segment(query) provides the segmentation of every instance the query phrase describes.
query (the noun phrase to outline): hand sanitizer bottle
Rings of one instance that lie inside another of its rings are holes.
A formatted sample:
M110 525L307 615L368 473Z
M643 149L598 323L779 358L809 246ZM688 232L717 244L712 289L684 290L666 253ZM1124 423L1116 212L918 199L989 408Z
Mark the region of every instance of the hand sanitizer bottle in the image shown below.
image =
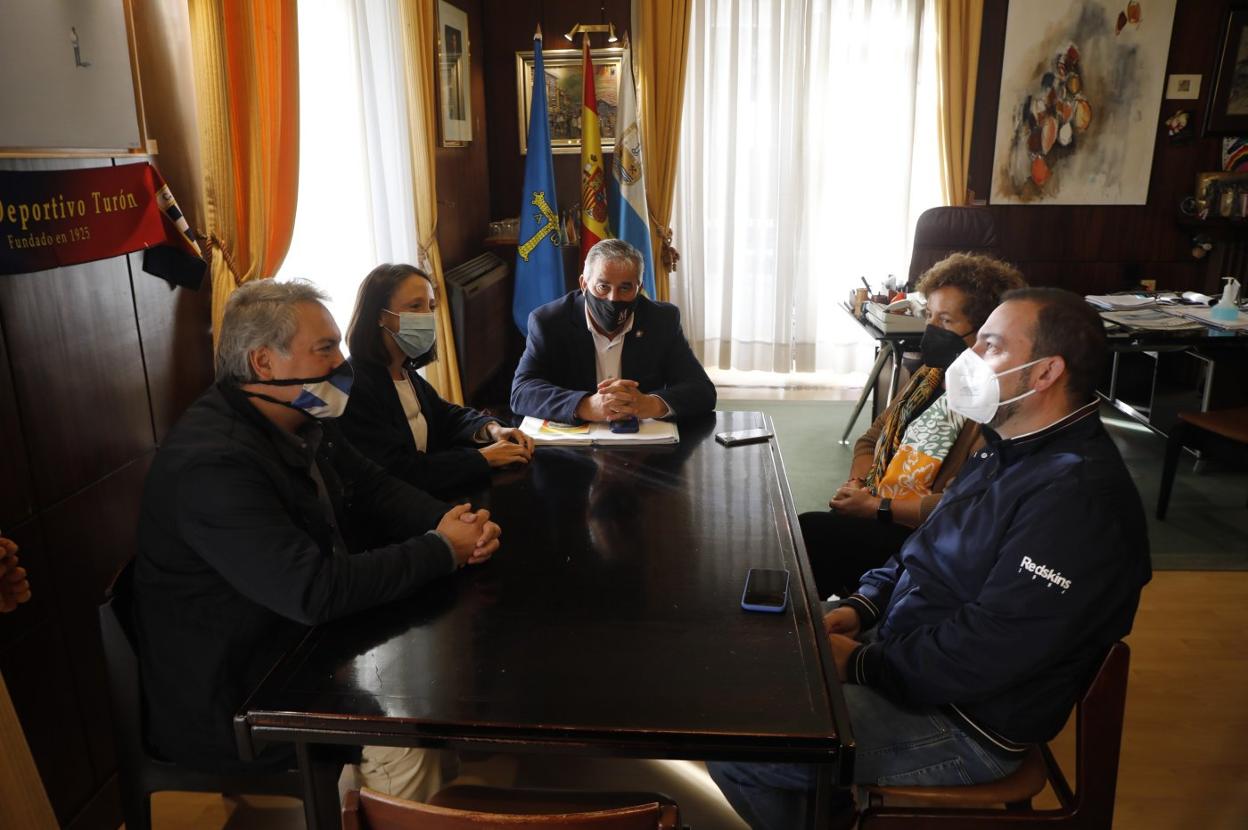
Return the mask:
M1218 303L1211 308L1210 315L1213 320L1234 321L1238 319L1238 312L1237 301L1240 288L1240 283L1235 278L1224 278L1226 282L1222 295Z

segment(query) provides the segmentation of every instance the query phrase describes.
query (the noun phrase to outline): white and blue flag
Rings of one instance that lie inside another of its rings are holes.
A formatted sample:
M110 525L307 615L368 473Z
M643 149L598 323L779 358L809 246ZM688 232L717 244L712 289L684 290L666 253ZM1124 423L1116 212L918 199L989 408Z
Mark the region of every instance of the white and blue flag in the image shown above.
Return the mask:
M641 131L637 93L631 58L631 46L626 42L623 54L618 99L617 136L613 155L612 174L608 183L609 227L617 238L627 241L641 252L644 260L643 288L649 298L656 299L649 217L645 186Z

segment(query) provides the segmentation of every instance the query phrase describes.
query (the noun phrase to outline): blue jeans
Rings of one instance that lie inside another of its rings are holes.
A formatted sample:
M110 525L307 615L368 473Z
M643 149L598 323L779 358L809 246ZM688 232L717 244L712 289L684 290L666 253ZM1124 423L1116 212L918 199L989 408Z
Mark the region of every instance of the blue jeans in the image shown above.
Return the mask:
M845 684L843 688L857 746L854 761L854 784L948 786L990 782L1007 776L1021 761L992 754L963 730L958 723L935 708L911 708L895 704L868 687ZM787 830L811 826L810 810L816 784L816 768L808 764L713 762L708 764L710 774L739 815L755 830ZM839 797L846 807L850 803L849 792L842 792Z

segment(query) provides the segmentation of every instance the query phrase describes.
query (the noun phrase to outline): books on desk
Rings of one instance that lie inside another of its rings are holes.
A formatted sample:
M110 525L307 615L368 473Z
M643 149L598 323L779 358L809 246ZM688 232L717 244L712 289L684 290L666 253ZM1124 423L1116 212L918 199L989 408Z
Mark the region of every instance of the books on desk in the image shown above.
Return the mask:
M1114 310L1124 310L1150 307L1156 305L1156 299L1151 296L1141 296L1130 294L1120 295L1085 295L1085 301L1099 309Z
M638 431L634 433L613 433L607 423L591 423L572 425L526 416L519 427L540 446L619 446L666 445L679 443L679 432L674 422L647 419L640 421Z
M1182 316L1175 310L1152 307L1117 311L1103 311L1099 313L1103 320L1131 329L1151 331L1192 331L1204 328L1200 323Z
M1248 331L1248 315L1243 311L1238 311L1236 320L1221 320L1213 317L1213 309L1205 307L1187 306L1168 309L1169 314L1176 315L1194 322L1206 326L1235 331Z

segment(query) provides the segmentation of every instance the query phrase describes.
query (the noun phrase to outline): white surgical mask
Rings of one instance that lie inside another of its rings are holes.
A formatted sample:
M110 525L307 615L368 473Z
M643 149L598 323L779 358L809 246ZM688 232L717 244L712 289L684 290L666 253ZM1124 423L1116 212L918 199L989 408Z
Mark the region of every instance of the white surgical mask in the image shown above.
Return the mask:
M1043 357L997 373L972 349L966 349L946 369L944 379L947 399L950 410L980 424L990 423L1000 406L1020 400L1035 393L1035 388L1005 401L1000 401L1000 390L999 377L1019 371L1040 362Z
M385 309L386 313L399 317L399 327L397 332L387 330L395 340L400 349L408 358L418 359L427 354L436 341L436 313L407 312L395 313Z

